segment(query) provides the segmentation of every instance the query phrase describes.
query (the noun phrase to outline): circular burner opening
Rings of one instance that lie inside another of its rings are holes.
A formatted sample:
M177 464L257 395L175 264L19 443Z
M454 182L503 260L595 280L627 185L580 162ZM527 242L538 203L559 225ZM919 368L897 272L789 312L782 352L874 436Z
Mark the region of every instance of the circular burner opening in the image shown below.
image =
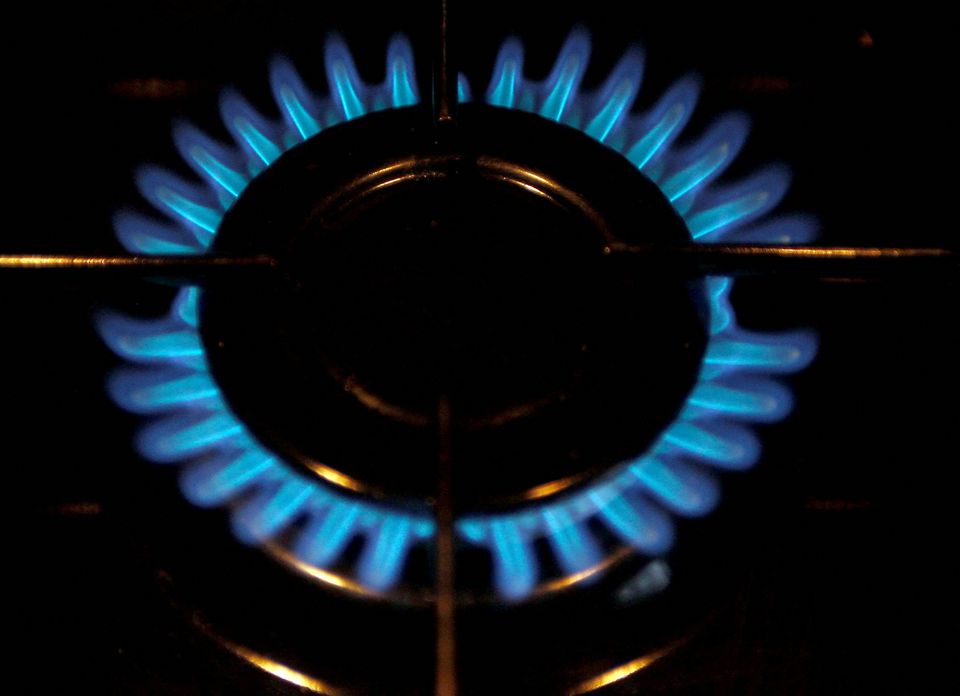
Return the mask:
M686 228L658 189L625 160L578 132L531 115L485 107L464 107L456 134L439 146L418 111L387 111L328 130L283 156L249 187L222 223L214 247L218 253L273 253L283 264L279 283L205 290L202 305L202 331L210 353L211 367L232 407L265 445L328 481L361 492L398 500L425 500L435 493L437 449L436 414L441 399L452 408L458 501L466 509L481 509L555 493L589 479L645 449L676 412L693 383L705 343L700 283L621 276L608 265L603 250L610 241L687 242Z
M299 314L295 329L312 354L317 355L335 380L371 409L415 426L432 422L440 394L456 407L456 419L467 429L494 427L531 414L574 389L581 378L589 337L597 333L598 308L614 288L603 277L603 238L587 219L546 191L533 192L520 181L503 177L496 169L452 160L436 162L428 178L394 179L346 204L336 215L319 214L299 234L290 257Z

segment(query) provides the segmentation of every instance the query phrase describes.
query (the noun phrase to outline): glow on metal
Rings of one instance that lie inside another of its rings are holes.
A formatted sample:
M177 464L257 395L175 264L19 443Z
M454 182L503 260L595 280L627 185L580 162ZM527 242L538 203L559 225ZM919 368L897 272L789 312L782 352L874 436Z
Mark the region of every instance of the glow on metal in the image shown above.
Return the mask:
M317 476L339 488L350 490L359 493L367 492L365 488L358 480L344 474L338 470L316 461L309 461L305 463Z
M609 554L594 566L542 583L536 587L534 594L543 595L564 590L582 584L600 576L609 569L629 557L633 552L632 548L624 546Z
M590 679L583 681L568 692L569 696L578 696L596 691L628 678L641 671L648 668L661 659L675 650L679 643L675 643L666 647L630 661Z
M301 558L298 554L292 553L282 546L272 541L264 544L263 548L277 560L303 575L323 583L354 594L372 598L377 598L381 599L387 597L384 593L375 591L367 586L337 573L328 571L316 563L310 562Z
M219 639L220 643L233 653L256 668L295 686L323 696L344 696L347 692L337 689L326 682L294 669L262 654L238 644L224 639Z
M572 476L566 478L560 479L539 485L525 491L523 498L524 502L531 502L540 499L549 497L559 492L569 488L581 477L577 476Z
M209 370L198 330L198 287L180 291L167 317L142 321L105 313L97 323L110 348L139 367L122 369L110 380L109 391L122 407L154 417L138 437L138 448L148 460L182 464L181 489L196 505L230 505L237 538L256 544L332 585L378 594L400 582L410 548L433 538L436 525L428 510L400 510L367 497L352 480L318 462L313 464L320 478L304 478L262 446L228 408ZM706 279L710 337L699 377L680 413L648 451L575 493L555 495L560 487L549 484L519 508L504 513L460 517L455 524L461 541L490 551L494 585L501 596L517 601L559 581L543 579L535 543L544 538L567 578L585 579L598 572L603 554L588 525L598 521L633 549L652 556L666 553L675 541L671 514L693 516L709 513L720 498L715 471L748 468L760 457L759 443L747 425L781 419L792 408L791 392L774 377L803 368L813 357L817 344L809 332L759 333L740 329L729 300L733 283L724 277ZM746 139L749 124L741 115L726 116L683 148L673 146L692 115L700 84L690 76L677 82L645 113L632 112L644 65L639 52L629 51L595 92L580 92L591 49L587 34L575 30L565 42L548 77L537 83L523 76L523 47L515 38L504 43L484 96L489 103L526 110L574 126L622 153L659 186L698 240L801 244L815 235L815 221L805 216L766 217L787 190L789 175L783 167L773 167L734 185L716 185ZM220 112L235 145L223 145L186 123L176 126L174 140L185 161L206 184L203 188L151 167L137 176L142 192L168 222L125 211L114 219L118 237L129 250L144 254L202 253L209 247L222 216L252 178L293 145L334 124L382 108L405 106L418 101L411 47L403 37L390 40L384 82L371 86L361 79L344 41L334 37L325 46L329 95L322 98L308 89L288 61L275 60L269 75L281 120L271 122L235 92L224 93ZM328 570L357 538L363 544L351 578ZM465 101L473 94L467 78L460 74L457 94ZM346 495L341 489L350 487L361 495ZM542 193L531 180L530 192Z

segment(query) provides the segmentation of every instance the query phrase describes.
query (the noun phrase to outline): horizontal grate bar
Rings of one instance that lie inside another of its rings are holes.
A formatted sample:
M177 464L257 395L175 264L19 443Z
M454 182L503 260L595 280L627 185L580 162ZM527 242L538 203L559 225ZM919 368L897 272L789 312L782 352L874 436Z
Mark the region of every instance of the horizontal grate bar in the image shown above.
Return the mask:
M876 247L832 247L731 244L642 245L614 244L604 249L609 256L643 273L727 276L784 276L820 279L921 279L957 281L960 268L960 257L955 250L944 248Z
M701 276L783 276L819 279L894 279L956 281L960 270L960 255L954 250L945 248L875 247L831 247L718 244L642 245L611 244L603 251L613 260L645 274ZM148 256L0 255L0 270L36 270L156 277L189 283L225 278L241 270L270 269L283 265L280 261L268 255L248 256Z
M229 256L203 255L197 256L175 255L168 256L80 255L0 255L0 274L4 271L43 271L58 276L66 274L72 278L78 276L95 279L138 278L154 278L185 285L229 282L238 276L247 277L250 272L274 269L277 265L275 258L266 255L252 256Z

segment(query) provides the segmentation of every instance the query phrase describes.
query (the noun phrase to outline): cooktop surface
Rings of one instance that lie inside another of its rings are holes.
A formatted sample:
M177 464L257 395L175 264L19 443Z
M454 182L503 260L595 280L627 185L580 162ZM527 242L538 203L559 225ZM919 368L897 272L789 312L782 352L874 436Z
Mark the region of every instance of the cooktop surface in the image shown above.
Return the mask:
M951 437L958 415L950 397L959 385L956 280L904 274L878 281L765 277L738 279L732 298L740 325L755 331L813 330L820 350L809 369L790 378L796 405L788 419L758 428L764 452L754 469L722 476L723 501L712 516L685 522L667 565L644 566L628 587L641 594L665 582L674 594L650 599L641 624L590 621L592 609L615 595L603 581L530 607L495 603L495 620L467 615L457 626L463 693L564 692L589 685L615 693L867 693L936 687L943 656L926 624L952 607L947 570L951 491L939 477L954 458ZM175 470L146 463L132 446L140 419L115 407L103 385L118 362L97 336L93 319L107 309L153 318L167 311L176 289L136 279L22 271L2 273L8 496L27 503L15 526L18 552L8 561L29 619L27 672L37 693L91 690L153 694L284 694L325 688L323 679L350 694L352 673L375 674L363 693L430 693L435 658L432 617L409 618L405 637L390 634L382 603L347 597L292 574L256 549L237 544L223 511L195 509L180 498ZM476 89L484 88L506 36L522 39L526 74L543 79L573 26L589 29L594 46L584 85L598 85L632 43L643 45L647 66L638 104L646 108L682 74L699 73L703 91L689 130L697 133L730 109L750 115L750 137L728 174L734 180L774 161L788 164L793 182L779 209L816 216L823 245L956 246L946 202L950 183L931 168L955 137L942 121L946 63L938 22L907 22L869 14L822 15L777 7L765 13L651 9L645 21L634 20L611 2L562 11L543 3L495 3L459 8L455 58ZM330 29L340 31L367 81L381 81L386 45L397 31L411 37L419 71L425 73L430 54L422 49L426 13L393 6L302 7L299 3L149 3L66 10L22 23L34 38L32 51L8 56L8 107L18 123L10 133L17 176L0 253L118 254L111 222L116 211L138 202L133 171L144 162L180 169L169 126L179 118L213 130L220 90L233 85L264 110L270 105L267 65L278 52L288 56L308 82L324 92L323 44ZM330 646L366 643L333 665ZM549 665L557 679L523 674L530 665ZM395 471L361 474L396 487ZM625 679L611 677L613 667L626 664ZM475 488L498 485L478 474ZM498 643L524 646L508 656Z

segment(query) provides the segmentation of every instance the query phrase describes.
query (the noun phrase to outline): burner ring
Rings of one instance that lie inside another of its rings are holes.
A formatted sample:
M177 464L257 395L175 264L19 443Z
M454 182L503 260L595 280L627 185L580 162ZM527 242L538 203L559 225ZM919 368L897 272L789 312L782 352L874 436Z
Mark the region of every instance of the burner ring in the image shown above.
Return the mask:
M113 398L126 409L155 417L139 432L138 449L153 462L182 464L181 489L190 502L205 506L229 504L236 537L261 547L279 544L306 565L357 578L363 588L381 591L429 583L429 551L436 524L421 502L411 509L339 490L300 473L261 444L231 410L211 372L198 326L199 287L180 291L167 317L143 321L105 312L98 327L114 353L142 367L119 369L109 382ZM530 596L542 577L580 577L618 542L645 556L661 556L673 546L673 514L685 517L704 515L716 506L720 493L711 470L748 468L759 458L759 445L746 424L779 420L791 409L790 393L773 377L805 367L816 351L815 338L803 331L776 334L749 332L737 326L729 300L732 282L708 277L704 283L710 336L696 384L681 410L648 450L571 494L500 512L461 515L456 522L460 567L471 565L478 577L488 575L501 598L516 600ZM805 243L816 233L812 221L803 215L762 220L778 203L789 181L783 167L772 167L733 185L715 183L742 146L748 129L742 116L725 116L687 147L672 145L690 117L699 90L695 79L681 79L644 113L630 113L642 72L642 56L630 50L596 91L583 93L579 87L589 56L589 39L575 30L561 49L553 71L542 82L531 82L522 74L522 46L513 40L504 44L483 100L492 105L530 112L579 130L616 151L657 184L695 239L774 243ZM142 254L202 253L210 248L224 217L251 182L289 148L336 124L386 107L401 108L418 102L410 45L396 36L389 45L387 78L379 86L363 83L342 40L330 39L326 52L330 96L318 99L285 60L275 61L270 78L284 124L273 123L235 93L225 93L220 111L236 146L227 147L187 125L174 134L183 159L205 181L202 188L155 168L144 168L137 179L143 194L173 225L128 212L117 217L117 235L129 251ZM460 80L460 102L471 100L469 83ZM541 162L554 162L562 153L552 152Z
M213 246L218 254L270 253L280 260L284 280L276 287L211 288L203 294L201 330L213 372L232 408L265 445L330 483L382 499L423 501L436 495L435 411L442 393L452 404L456 424L458 503L462 512L476 512L560 493L640 454L675 416L694 383L706 341L704 292L700 281L624 278L611 274L604 248L612 242L689 242L683 222L660 191L625 160L578 131L517 111L465 104L453 140L437 146L430 123L415 108L378 113L327 130L284 155L247 188L223 220Z

